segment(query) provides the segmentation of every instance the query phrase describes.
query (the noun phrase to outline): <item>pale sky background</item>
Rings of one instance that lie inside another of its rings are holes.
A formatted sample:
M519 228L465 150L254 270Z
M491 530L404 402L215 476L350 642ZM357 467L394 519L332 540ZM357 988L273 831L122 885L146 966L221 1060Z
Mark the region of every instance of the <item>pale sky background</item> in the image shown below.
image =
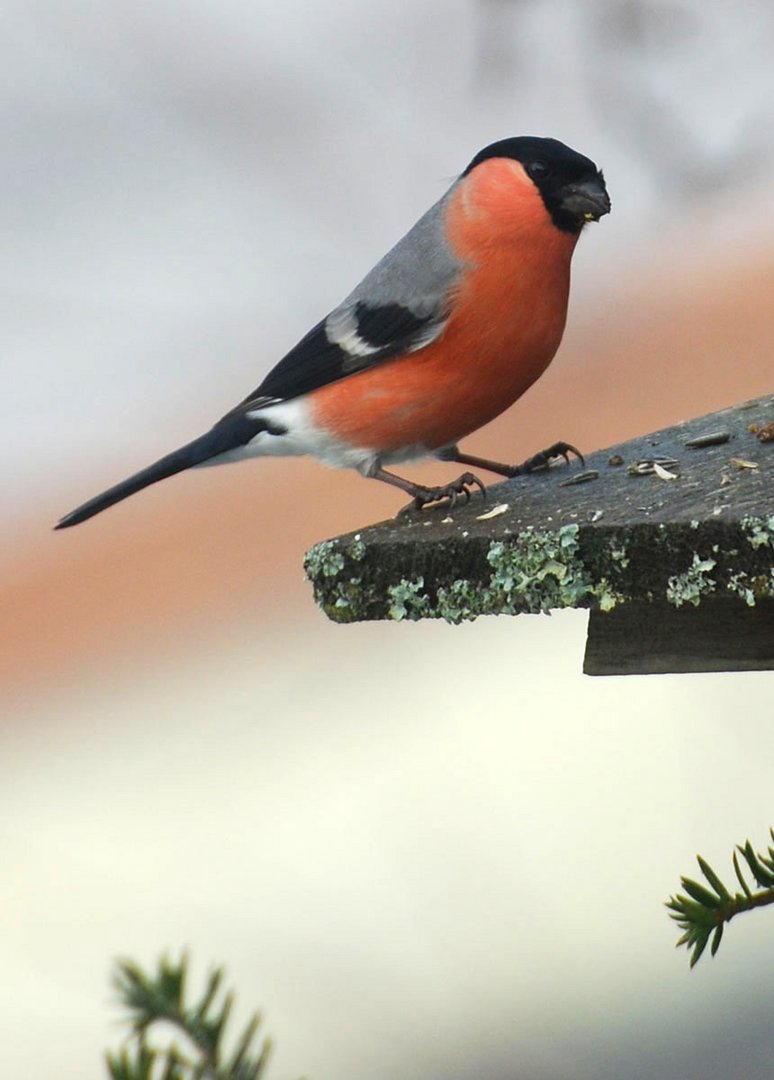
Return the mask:
M237 535L185 535L186 551L212 545L211 600L191 601L189 622L167 634L162 608L134 612L141 634L130 649L95 645L89 658L37 669L7 697L0 760L1 1076L8 1079L104 1077L100 1053L120 1036L107 982L112 957L128 954L150 964L162 950L191 946L196 971L225 962L243 1011L259 1006L277 1046L271 1077L356 1078L769 1078L772 920L765 911L733 923L717 957L691 973L661 906L700 850L729 882L733 843L766 844L774 751L772 673L593 680L580 675L585 615L481 620L471 625L332 627L313 607L299 569L306 544L354 524L329 497L357 481L323 472L324 530L266 511L266 488ZM0 480L4 494L6 593L54 557L80 594L66 615L74 630L93 616L100 572L106 605L135 579L83 554L117 528L162 589L187 591L170 555L149 540L168 526L161 503L145 502L93 529L49 536L52 521L76 503L196 434L256 385L268 368L374 263L487 141L517 133L553 134L593 157L607 172L614 213L584 238L574 262L573 327L611 318L647 282L755 265L773 251L774 9L767 3L415 0L154 2L6 3L0 69L3 374ZM279 530L298 570L291 586L275 572L267 533ZM362 524L388 512L359 490ZM26 613L5 603L9 640ZM248 567L250 587L233 586L236 565Z

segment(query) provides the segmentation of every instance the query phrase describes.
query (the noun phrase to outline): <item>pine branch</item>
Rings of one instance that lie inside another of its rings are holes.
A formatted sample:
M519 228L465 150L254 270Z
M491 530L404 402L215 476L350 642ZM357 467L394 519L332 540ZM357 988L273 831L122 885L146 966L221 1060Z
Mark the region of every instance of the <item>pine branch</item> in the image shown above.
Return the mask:
M696 856L699 866L710 888L690 878L682 877L680 882L688 895L679 894L672 896L665 906L669 909L670 916L684 932L676 944L692 950L690 965L692 969L700 958L711 938L710 954L714 956L719 948L725 925L742 912L774 903L774 847L769 846L765 855L755 853L748 839L743 846L739 845L733 855L734 870L742 891L732 895L717 874L701 856ZM742 871L737 851L747 864L747 870L761 890L753 892ZM770 829L770 836L774 842L774 829Z
M267 1063L271 1045L267 1037L257 1055L252 1048L261 1020L260 1014L255 1013L237 1040L232 1054L226 1058L223 1048L225 1031L233 1004L233 992L228 992L216 1003L224 976L223 968L214 969L208 977L204 992L197 1004L186 1004L188 957L185 951L177 964L165 956L161 958L155 975L146 974L137 964L127 960L119 961L112 981L121 1001L128 1012L127 1020L132 1030L126 1044L119 1052L105 1055L111 1080L260 1080ZM186 1052L173 1042L164 1050L148 1044L148 1033L152 1026L165 1021L186 1037Z

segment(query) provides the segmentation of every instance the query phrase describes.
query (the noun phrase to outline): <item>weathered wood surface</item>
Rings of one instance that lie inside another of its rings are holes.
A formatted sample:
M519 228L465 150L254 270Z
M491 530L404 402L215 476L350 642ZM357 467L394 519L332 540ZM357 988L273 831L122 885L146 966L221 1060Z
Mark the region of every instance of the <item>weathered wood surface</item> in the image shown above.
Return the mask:
M603 675L768 670L774 667L774 599L760 598L752 610L732 596L719 595L698 606L687 604L677 608L663 601L634 601L618 606L610 613L591 610L583 669L586 674Z
M490 486L486 501L479 495L449 511L441 507L414 513L318 545L307 554L306 566L318 603L331 618L343 622L372 619L440 617L456 622L483 614L538 612L569 606L593 609L586 669L589 673L774 668L774 628L771 602L774 597L774 443L758 438L774 420L774 394L588 455L585 467L562 465Z

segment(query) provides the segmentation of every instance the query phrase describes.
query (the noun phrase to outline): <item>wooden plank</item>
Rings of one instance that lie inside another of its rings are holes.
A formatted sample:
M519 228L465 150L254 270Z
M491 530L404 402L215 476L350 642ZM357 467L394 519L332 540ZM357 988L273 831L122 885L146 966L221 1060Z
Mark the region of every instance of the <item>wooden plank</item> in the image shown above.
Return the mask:
M491 486L486 500L476 494L467 504L412 513L318 545L307 554L306 568L320 606L335 621L437 617L454 623L480 615L546 611L567 606L617 613L610 623L593 617L589 665L629 665L623 644L619 662L613 656L616 622L642 640L641 656L653 654L653 664L680 663L682 635L689 626L696 639L691 668L679 667L674 670L718 670L700 664L725 664L739 669L767 661L771 627L763 602L774 597L774 439L764 442L758 434L774 421L774 396L768 396L589 454L585 467L563 465ZM675 628L661 660L647 642L655 634L651 617L659 611L662 626ZM712 642L712 612L720 600L722 621L736 641L725 650ZM645 602L640 614L633 607L627 622L626 607Z

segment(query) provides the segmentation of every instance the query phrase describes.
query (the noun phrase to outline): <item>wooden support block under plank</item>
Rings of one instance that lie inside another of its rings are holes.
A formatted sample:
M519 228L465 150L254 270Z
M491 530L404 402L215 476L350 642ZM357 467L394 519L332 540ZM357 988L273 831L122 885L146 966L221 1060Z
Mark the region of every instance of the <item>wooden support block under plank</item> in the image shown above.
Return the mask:
M589 675L615 675L730 671L774 670L774 599L761 599L752 609L731 596L705 600L697 608L690 605L677 608L665 603L630 602L607 613L591 610L583 671Z

